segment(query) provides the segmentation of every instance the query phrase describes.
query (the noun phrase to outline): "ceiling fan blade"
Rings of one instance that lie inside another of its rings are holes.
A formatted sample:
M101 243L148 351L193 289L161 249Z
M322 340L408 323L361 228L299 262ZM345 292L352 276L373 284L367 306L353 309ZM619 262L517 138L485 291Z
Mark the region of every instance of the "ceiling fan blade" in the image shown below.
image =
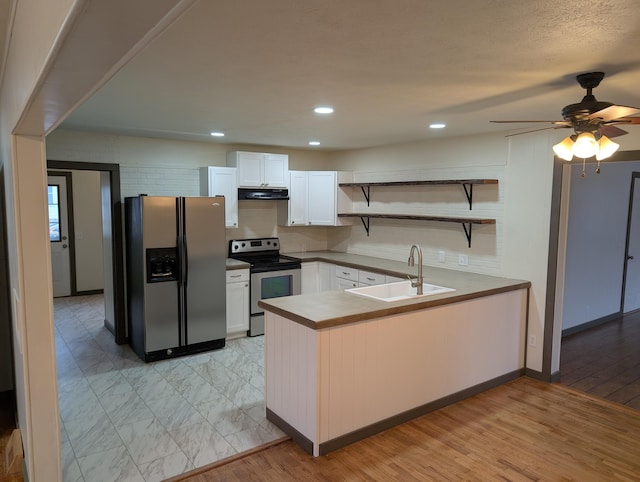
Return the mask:
M489 122L496 123L552 123L563 122L565 121L561 121L539 120L501 120L497 121L493 120Z
M559 126L553 126L536 129L524 131L522 132L513 133L505 135L505 137L510 137L519 135L524 134L541 131L551 129L556 129L572 127L569 125L561 125Z
M600 133L610 138L628 134L628 132L612 125L603 125L600 129Z
M622 117L606 123L607 124L619 124L617 123L624 124L632 125L635 124L640 124L640 117Z
M631 107L629 106L611 105L611 106L591 114L588 117L589 120L593 119L600 118L605 122L617 119L622 118L640 113L640 108Z

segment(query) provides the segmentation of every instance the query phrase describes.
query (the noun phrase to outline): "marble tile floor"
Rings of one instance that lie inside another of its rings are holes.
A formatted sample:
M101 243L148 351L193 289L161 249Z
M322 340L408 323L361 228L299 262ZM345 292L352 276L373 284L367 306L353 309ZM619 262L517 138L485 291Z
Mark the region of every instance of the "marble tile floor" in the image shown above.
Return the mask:
M64 482L160 481L250 449L284 436L282 432L266 420L264 413L264 356L263 337L230 340L224 349L152 363L143 363L128 346L118 346L103 325L104 303L102 294L54 299L55 333Z

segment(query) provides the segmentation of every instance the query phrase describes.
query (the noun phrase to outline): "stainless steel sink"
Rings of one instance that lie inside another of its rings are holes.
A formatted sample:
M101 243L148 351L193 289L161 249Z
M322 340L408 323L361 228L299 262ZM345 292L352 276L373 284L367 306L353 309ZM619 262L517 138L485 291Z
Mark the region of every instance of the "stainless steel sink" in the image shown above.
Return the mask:
M371 298L387 302L426 297L447 292L455 291L455 289L426 283L423 283L423 294L419 295L416 294L417 288L411 286L411 281L405 281L348 289L346 291L354 294Z

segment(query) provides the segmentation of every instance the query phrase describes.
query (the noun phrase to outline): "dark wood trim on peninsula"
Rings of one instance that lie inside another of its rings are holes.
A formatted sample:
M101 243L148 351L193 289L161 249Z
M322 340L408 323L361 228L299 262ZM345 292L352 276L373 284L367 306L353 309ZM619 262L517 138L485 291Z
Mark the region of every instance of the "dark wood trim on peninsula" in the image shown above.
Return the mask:
M319 455L321 456L381 432L429 413L471 397L525 375L525 369L519 369L452 394L401 413L394 416L322 443L319 446ZM286 434L306 452L313 456L313 443L269 408L266 406L266 418Z
M307 438L297 430L279 416L268 407L266 407L266 418L286 434L304 450L313 456L313 442Z

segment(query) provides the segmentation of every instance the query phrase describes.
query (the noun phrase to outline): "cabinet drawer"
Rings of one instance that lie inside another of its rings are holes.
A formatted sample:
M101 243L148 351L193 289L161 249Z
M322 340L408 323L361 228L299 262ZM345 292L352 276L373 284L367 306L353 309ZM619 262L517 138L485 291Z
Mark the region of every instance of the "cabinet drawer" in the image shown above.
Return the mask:
M406 277L404 278L388 275L386 276L385 277L385 283L389 283L405 281L408 279Z
M362 270L359 270L358 279L359 283L363 283L367 285L376 285L385 283L385 275Z
M249 281L250 277L249 270L247 269L238 269L234 270L226 270L226 282L228 283L245 281Z
M358 269L350 268L342 266L335 266L335 277L345 279L347 280L358 281Z

